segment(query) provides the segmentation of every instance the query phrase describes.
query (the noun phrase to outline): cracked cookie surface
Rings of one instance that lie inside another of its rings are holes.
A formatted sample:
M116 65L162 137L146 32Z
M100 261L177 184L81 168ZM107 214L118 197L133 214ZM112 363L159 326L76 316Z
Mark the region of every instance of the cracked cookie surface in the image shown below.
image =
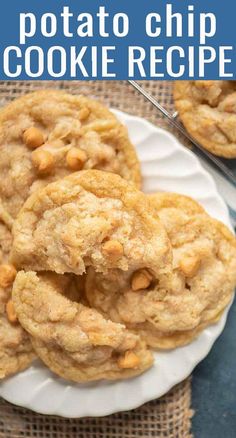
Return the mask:
M38 355L49 368L61 377L78 382L83 382L101 379L115 379L126 378L140 374L151 366L153 362L152 355L138 336L128 331L124 325L114 323L104 318L95 310L87 307L80 303L70 301L63 295L70 287L71 275L63 276L51 273L45 273L25 272L21 271L17 275L13 290L13 299L17 315L22 325L31 336L33 345Z
M155 276L145 271L121 273L117 270L105 276L95 272L91 267L89 270L86 285L86 295L90 304L113 320L121 322L141 335L149 345L155 348L171 348L188 343L206 326L218 320L223 310L231 300L236 282L236 247L235 238L224 225L208 216L198 204L186 198L186 208L184 208L184 197L176 195L155 194L150 197L152 204L156 206L159 217L166 229L173 248L173 268L172 272Z
M214 154L227 158L236 158L236 81L177 81L174 86L174 94L175 106L184 125L188 132L204 147Z
M108 109L100 103L84 96L74 96L59 90L41 90L24 96L14 101L0 111L0 196L4 209L14 218L30 194L39 188L53 181L63 177L77 170L94 168L117 173L129 181L133 181L136 186L140 186L140 166L134 148L130 142L126 129Z
M139 164L133 147L129 140L126 129L107 108L98 102L82 96L73 96L57 90L46 90L32 93L17 99L1 110L0 115L0 200L0 272L9 269L9 253L11 249L12 240L11 229L13 222L24 202L31 193L51 182L82 168L99 168L122 174L123 177L132 181L138 186L140 185L140 173ZM1 323L2 327L0 341L1 346L0 367L2 377L21 370L31 362L33 356L31 344L26 334L17 322L11 323L8 318L6 310L8 304L11 300L11 287L4 287L0 285Z
M155 211L150 204L146 196L119 176L111 173L94 170L89 170L76 173L49 185L31 196L27 201L18 216L13 228L14 240L13 244L12 259L17 267L38 271L47 270L54 271L60 274L70 272L80 275L84 273L87 267L92 266L99 272L106 272L115 268L126 271L132 269L147 267L155 273L166 271L171 267L171 250L169 240L162 224L157 219Z

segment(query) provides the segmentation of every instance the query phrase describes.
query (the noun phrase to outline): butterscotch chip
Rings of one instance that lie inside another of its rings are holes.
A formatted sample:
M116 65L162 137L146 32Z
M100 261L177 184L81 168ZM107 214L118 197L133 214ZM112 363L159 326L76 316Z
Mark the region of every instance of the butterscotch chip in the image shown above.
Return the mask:
M113 258L118 258L122 256L124 251L123 248L122 244L119 241L115 240L109 240L103 244L102 249L103 253L104 253L108 256L112 257Z
M142 270L137 271L133 274L131 282L131 286L133 291L139 291L137 290L147 289L150 285L153 278L149 271L145 269L140 269Z
M54 159L52 154L46 150L39 149L41 150L37 150L32 153L32 161L38 172L43 174L50 173L52 170L54 166Z
M79 115L79 117L80 121L84 121L85 120L89 117L90 113L90 112L89 108L85 107L84 108L80 110Z
M17 272L14 266L10 264L2 264L4 265L0 265L0 285L1 287L6 288L12 285L16 276Z
M201 261L199 256L184 256L180 261L180 268L186 277L190 277L190 278L197 274L197 270L198 271L200 267Z
M28 128L23 134L23 140L27 147L34 149L41 146L44 142L44 136L42 132L38 129L34 127L30 127L32 128Z
M87 154L82 150L78 148L71 148L68 152L66 157L66 161L69 168L76 171L77 170L81 170L83 167L87 159Z
M9 300L6 306L6 310L8 319L11 323L16 323L17 321L17 316L15 310L14 305L12 300Z
M118 361L118 365L120 368L129 369L136 368L138 367L140 363L140 359L139 358L136 354L131 351L127 351L124 356L119 358Z

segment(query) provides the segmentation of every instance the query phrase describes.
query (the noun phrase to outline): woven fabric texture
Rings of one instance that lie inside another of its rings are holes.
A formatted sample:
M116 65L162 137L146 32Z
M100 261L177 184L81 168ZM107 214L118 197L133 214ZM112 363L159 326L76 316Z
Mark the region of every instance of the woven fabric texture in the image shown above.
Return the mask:
M135 438L139 437L146 438L150 437L161 438L191 438L191 420L192 412L190 408L191 400L191 385L190 378L173 388L167 395L160 399L146 404L134 411L119 413L108 417L98 418L89 418L74 420L39 415L27 410L13 406L0 399L0 438L117 438ZM5 105L9 101L33 90L45 88L59 88L74 94L85 94L100 100L109 106L144 118L166 129L171 129L166 120L158 113L156 109L141 96L125 81L90 81L86 82L76 81L32 81L12 82L1 81L0 86L0 106ZM172 97L172 83L165 81L144 81L139 83L162 104L171 113L175 112Z

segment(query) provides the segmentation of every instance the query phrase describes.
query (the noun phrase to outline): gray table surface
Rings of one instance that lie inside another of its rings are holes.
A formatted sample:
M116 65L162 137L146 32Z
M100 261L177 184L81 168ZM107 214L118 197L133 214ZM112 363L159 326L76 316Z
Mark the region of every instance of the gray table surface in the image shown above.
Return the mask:
M194 371L192 385L192 408L196 411L192 421L192 431L195 438L236 438L236 298L229 313L225 329L219 338L215 343L211 351L205 360L198 365ZM236 230L236 196L235 188L231 185L214 170L211 165L204 161L202 163L213 177L220 193L230 208L234 210L234 220L231 215L231 221ZM223 160L224 163L236 174L236 160Z
M193 374L192 391L193 389L192 400L192 406L195 411L195 415L192 422L192 430L195 438L236 438L236 299L229 314L224 332L216 342L206 359L197 366Z

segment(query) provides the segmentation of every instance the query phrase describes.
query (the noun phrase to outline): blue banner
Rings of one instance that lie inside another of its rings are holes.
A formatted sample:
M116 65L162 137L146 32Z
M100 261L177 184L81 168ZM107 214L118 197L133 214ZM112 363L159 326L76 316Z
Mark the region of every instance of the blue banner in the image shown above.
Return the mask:
M94 79L137 79L157 79L161 80L184 79L220 79L231 80L236 79L236 58L235 54L236 36L235 26L236 4L235 0L218 1L208 0L177 0L173 1L157 0L118 0L106 0L102 1L92 0L81 1L65 0L9 0L1 4L0 29L0 80L81 79L87 80Z

